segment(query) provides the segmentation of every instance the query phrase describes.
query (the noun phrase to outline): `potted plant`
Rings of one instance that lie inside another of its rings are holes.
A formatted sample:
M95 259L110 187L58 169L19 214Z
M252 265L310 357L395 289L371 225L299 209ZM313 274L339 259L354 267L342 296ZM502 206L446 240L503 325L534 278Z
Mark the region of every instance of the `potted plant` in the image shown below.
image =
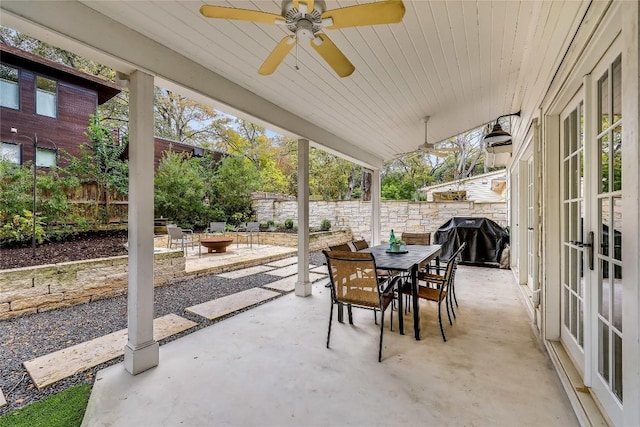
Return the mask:
M400 252L406 250L406 244L403 240L399 239L397 240L395 240L392 245L392 251L396 252Z

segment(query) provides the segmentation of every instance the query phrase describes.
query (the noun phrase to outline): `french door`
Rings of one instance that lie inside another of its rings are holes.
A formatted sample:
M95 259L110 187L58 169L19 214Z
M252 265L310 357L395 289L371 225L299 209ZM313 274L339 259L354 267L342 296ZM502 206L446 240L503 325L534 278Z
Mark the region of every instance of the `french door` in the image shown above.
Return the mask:
M526 210L527 227L526 234L527 256L527 283L531 290L531 291L535 291L534 284L534 271L537 267L537 263L535 259L535 253L536 249L535 244L535 192L535 173L533 156L531 156L527 162L527 189L526 193L527 201Z
M565 109L561 116L561 162L562 248L561 341L581 372L586 385L591 388L596 398L615 425L621 425L623 400L622 379L622 215L622 159L623 155L621 101L622 88L621 75L621 57L606 56L586 81L585 86Z

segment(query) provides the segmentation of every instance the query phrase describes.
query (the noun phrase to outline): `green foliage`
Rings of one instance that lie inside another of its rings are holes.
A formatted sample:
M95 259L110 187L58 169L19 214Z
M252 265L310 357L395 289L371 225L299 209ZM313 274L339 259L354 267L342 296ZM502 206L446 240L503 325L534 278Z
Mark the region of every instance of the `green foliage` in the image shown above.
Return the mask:
M92 115L85 135L91 140L88 145L82 144L79 148L81 153L77 158L67 154L69 165L63 170L69 175L77 177L79 183L94 183L98 186L99 200L95 200L97 205L104 208L100 213L100 221L105 224L108 220L108 204L110 196L115 194L128 195L128 162L120 159L127 147L128 137L121 143L114 140L111 130L102 124L96 115Z
M30 241L33 237L34 228L33 227L35 219L35 235L37 243L42 243L45 237L45 233L42 224L41 218L34 218L32 212L25 210L20 214L7 215L2 211L0 211L0 240L4 243L17 243Z
M64 175L56 168L37 171L37 192L36 197L38 217L37 224L43 224L43 219L49 223L65 221L72 216L67 194L79 182L74 176ZM24 217L24 211L29 211L31 216L33 209L33 169L31 164L17 165L4 161L0 161L0 210L5 218L11 218L15 215ZM12 240L21 241L21 237Z
M329 231L331 228L331 222L327 219L326 218L321 220L321 224L320 227L321 231Z
M221 210L225 212L227 218L231 218L231 222L235 225L248 220L253 214L251 203L251 193L255 191L259 190L259 174L254 164L245 157L235 156L230 156L225 158L216 165L215 172L215 179L212 180L211 185L212 191L210 200L213 208Z
M180 226L190 228L203 228L207 226L212 212L204 202L206 193L202 169L198 159L169 151L165 153L155 175L155 216L168 218Z
M295 222L291 219L286 219L284 223L285 228L289 230L293 229L294 223Z
M79 384L59 393L47 397L26 407L17 410L0 417L0 427L72 427L81 425L91 392L91 384Z
M20 165L16 165L5 160L0 160L0 210L6 216L12 216L15 214L21 214L26 209L32 209L32 203L33 175L29 168Z

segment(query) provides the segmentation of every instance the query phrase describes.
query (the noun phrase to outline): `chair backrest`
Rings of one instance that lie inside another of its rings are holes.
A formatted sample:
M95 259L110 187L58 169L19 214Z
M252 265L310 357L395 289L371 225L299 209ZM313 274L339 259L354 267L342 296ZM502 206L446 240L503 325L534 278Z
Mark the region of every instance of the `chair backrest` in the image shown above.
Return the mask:
M259 222L248 222L246 225L246 231L249 232L258 232L259 230Z
M343 244L341 244L337 245L329 246L329 250L332 251L352 251L352 250L351 246L347 243Z
M369 246L366 240L357 240L359 241L355 241L351 242L356 251L360 251L360 250L368 248Z
M359 305L367 307L380 307L380 296L374 256L370 253L332 250L323 252L327 260L327 262L332 292L332 298L334 303L341 303Z
M427 232L402 232L401 239L408 245L431 245L431 233Z
M209 231L210 232L225 232L226 230L226 222L210 222Z
M462 252L466 247L466 242L463 242L458 248L452 255L447 264L445 272L445 283L448 285L452 279L453 280L459 259Z
M171 224L166 226L170 239L182 239L183 235L182 229L176 225L175 224Z

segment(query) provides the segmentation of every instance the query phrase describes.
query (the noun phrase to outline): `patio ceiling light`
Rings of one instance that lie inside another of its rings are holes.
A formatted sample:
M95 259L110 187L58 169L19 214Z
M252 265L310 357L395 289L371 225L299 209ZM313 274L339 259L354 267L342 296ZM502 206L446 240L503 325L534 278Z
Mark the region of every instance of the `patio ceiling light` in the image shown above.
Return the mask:
M487 144L486 147L487 152L495 154L507 152L511 152L512 140L511 134L503 130L499 122L500 118L511 116L520 116L521 112L519 110L517 113L507 114L499 116L496 120L491 132L484 137L484 142Z

